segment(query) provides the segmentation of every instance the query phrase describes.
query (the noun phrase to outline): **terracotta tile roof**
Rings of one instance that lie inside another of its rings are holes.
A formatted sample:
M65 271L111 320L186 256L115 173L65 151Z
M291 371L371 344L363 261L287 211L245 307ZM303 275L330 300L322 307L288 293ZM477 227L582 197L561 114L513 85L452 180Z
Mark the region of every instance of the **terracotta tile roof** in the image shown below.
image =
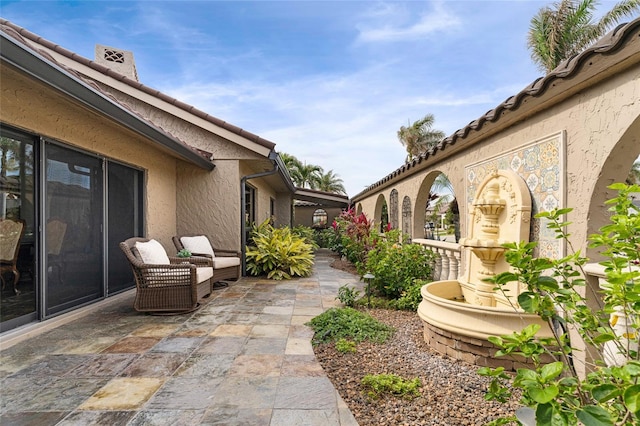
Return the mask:
M95 70L127 85L159 99L185 111L193 115L255 143L271 150L275 148L276 144L259 136L224 121L179 100L118 73L109 68L88 59L64 48L37 35L9 21L0 18L0 26L11 29L24 40L28 40L41 45L59 54Z
M356 199L401 175L410 171L430 157L436 156L439 152L444 151L462 141L475 131L479 131L489 123L496 123L509 117L517 116L519 108L532 98L542 98L559 80L569 80L575 77L585 69L585 65L590 65L595 57L609 55L623 49L632 37L640 38L640 17L628 23L621 24L593 45L582 52L564 61L556 68L545 76L537 79L517 94L508 98L496 107L444 139L432 149L416 158L412 161L403 165L356 195L352 199Z

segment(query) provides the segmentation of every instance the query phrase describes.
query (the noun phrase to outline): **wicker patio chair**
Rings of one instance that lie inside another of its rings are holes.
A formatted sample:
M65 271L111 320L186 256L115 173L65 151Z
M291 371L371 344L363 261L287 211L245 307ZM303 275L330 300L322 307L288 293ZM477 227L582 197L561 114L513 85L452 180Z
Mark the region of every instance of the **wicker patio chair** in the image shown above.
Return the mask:
M170 314L190 312L199 308L198 300L211 295L213 269L210 265L209 260L203 257L193 257L187 260L175 257L168 257L161 245L157 241L144 238L131 238L119 244L130 263L134 274L137 289L134 304L134 309L141 312L165 313Z
M25 221L21 219L14 220L8 219L0 219L0 279L2 283L2 288L5 288L5 278L4 276L6 272L11 272L13 276L13 289L15 294L20 294L17 285L21 274L17 268L17 263L20 246L20 242L24 234L25 226Z
M237 251L214 248L206 235L188 235L174 236L173 241L175 246L178 251L185 249L189 251L195 256L200 256L208 258L213 269L213 274L212 281L215 288L220 287L224 280L233 279L234 281L239 279L241 274L240 267L241 269L241 253Z

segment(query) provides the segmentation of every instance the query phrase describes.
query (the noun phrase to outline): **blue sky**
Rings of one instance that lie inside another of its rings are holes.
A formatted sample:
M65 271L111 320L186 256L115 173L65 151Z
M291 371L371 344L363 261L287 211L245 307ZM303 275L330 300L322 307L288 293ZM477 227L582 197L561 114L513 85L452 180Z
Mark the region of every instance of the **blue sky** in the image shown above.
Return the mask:
M435 127L450 135L516 93L543 74L534 67L525 44L530 17L552 1L500 1L468 0L389 2L385 1L83 1L1 1L0 16L91 60L96 43L132 51L141 82L278 144L276 149L332 171L341 177L351 197L402 165L407 154L395 135L399 128L430 113L435 115ZM605 0L601 8L607 11L615 2Z

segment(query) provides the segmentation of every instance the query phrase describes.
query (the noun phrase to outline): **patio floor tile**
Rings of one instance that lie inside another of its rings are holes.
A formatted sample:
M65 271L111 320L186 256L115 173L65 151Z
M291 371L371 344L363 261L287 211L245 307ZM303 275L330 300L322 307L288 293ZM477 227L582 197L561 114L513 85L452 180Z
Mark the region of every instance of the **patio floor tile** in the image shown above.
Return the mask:
M160 387L165 381L160 378L126 377L124 378L114 378L102 388L96 392L85 402L79 406L79 410L132 410L137 409L143 405Z

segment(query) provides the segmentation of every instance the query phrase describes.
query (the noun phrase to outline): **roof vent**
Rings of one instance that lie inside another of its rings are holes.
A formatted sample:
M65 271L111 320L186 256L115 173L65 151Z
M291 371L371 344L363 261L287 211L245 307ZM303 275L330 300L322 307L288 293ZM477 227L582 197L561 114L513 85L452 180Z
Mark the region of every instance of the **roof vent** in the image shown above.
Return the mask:
M139 81L132 52L96 44L95 51L95 62L108 68L116 72L136 81Z

